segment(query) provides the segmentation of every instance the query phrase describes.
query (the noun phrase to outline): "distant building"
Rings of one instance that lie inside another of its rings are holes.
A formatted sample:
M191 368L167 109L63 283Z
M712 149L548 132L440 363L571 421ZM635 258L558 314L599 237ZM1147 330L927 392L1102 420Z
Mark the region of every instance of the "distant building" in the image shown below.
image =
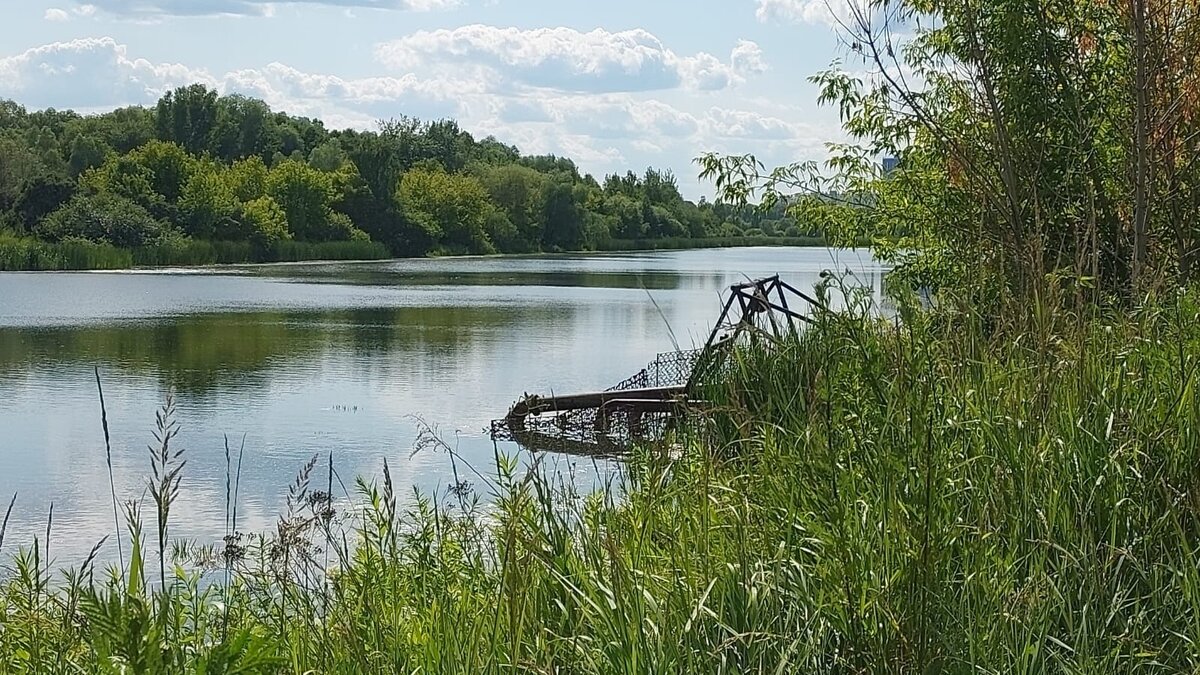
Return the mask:
M884 157L882 160L882 169L885 176L893 172L899 165L899 159L895 157Z

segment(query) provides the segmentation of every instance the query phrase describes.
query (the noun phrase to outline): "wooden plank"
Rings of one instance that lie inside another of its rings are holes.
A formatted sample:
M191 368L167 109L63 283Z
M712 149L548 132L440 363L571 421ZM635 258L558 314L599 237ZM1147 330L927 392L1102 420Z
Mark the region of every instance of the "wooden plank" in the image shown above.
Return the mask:
M667 400L683 395L686 391L686 385L674 385L666 387L610 391L546 397L532 396L516 404L509 413L509 419L522 419L531 414L540 414L546 412L559 412L600 407L609 401L620 399L659 400Z

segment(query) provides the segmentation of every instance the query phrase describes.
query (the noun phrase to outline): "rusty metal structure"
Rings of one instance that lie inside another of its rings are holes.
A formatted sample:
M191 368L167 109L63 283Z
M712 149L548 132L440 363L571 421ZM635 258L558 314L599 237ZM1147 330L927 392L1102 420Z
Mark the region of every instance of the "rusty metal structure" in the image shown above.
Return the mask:
M776 342L811 321L808 315L796 310L800 303L819 308L824 306L816 299L774 276L732 285L720 315L703 348L661 354L639 372L605 391L553 396L527 395L515 403L504 418L491 422L492 440L513 441L531 450L600 456L619 456L635 443L660 439L669 428L688 419L691 413L702 410L709 404L695 396L704 386L722 379L729 354L739 340L761 338Z

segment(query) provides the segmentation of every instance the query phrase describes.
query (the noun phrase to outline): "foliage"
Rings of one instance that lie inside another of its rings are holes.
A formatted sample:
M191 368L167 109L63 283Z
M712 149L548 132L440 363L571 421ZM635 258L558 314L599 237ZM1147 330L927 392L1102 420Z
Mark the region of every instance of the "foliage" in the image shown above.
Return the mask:
M338 171L347 160L346 155L338 139L334 138L313 149L309 156L308 162L312 167L322 171Z
M226 178L237 199L245 202L260 198L266 195L269 170L264 162L258 156L253 156L233 163L226 174Z
M200 167L200 162L182 147L171 142L151 141L129 153L128 158L146 169L150 178L150 185L153 192L169 203L175 203L181 198L184 187L193 175Z
M487 192L479 181L469 176L450 174L440 170L413 169L404 174L397 191L397 198L404 213L414 221L422 223L430 236L442 242L449 250L473 253L493 252L494 248L485 229L489 214L489 204Z
M331 212L330 206L334 197L334 187L331 178L326 174L295 160L286 160L272 168L267 179L267 194L281 206L287 215L289 227L293 235L300 239L323 239L328 231Z
M187 233L193 237L205 239L223 239L228 240L238 238L240 226L237 220L240 205L234 191L227 180L221 175L217 166L207 165L199 168L189 178L182 191L179 202L179 210Z
M757 235L717 236L696 239L687 237L646 239L625 239L611 238L604 241L596 250L609 251L680 250L717 247L726 248L751 247L825 247L829 244L820 236L769 236L761 234ZM869 246L870 241L857 242L860 247Z
M199 83L166 93L156 106L156 129L159 138L185 148L187 152L193 155L199 155L210 147L213 132L217 124L218 112L217 94Z
M287 214L273 198L264 196L246 202L241 205L240 219L248 232L248 238L255 243L269 247L277 242L291 239L291 234L288 229Z
M831 157L824 168L803 163L769 172L751 157L703 157L702 164L726 198L741 200L764 191L768 200L792 194L796 218L817 223L834 240L872 235L882 256L897 262L921 284L975 285L982 291L1008 288L1023 298L1046 293L1046 285L1068 286L1076 302L1134 297L1164 283L1186 283L1193 279L1197 250L1200 167L1193 159L1200 151L1200 6L1191 0L1105 2L1058 0L1047 2L953 0L872 0L853 4L841 27L849 58L814 76L822 102L837 108L850 143L830 145ZM898 158L897 168L885 173L877 161L880 156Z
M34 233L40 238L50 242L61 242L67 240L81 240L97 243L103 243L123 248L134 248L152 244L175 235L175 231L152 217L144 208L125 198L110 194L95 195L78 195L47 217L35 227Z
M72 197L75 192L75 182L61 177L48 174L28 178L13 205L12 211L18 218L23 230L32 230L46 216L56 210Z
M544 223L539 212L548 180L545 174L518 164L500 164L480 169L480 179L487 190L492 203L496 206L516 231L506 242L493 238L502 251L536 251L544 237Z
M407 116L381 121L376 131L327 130L320 121L272 111L264 102L238 95L221 96L199 84L168 91L154 108L129 107L93 116L53 110L31 112L12 102L0 102L0 228L18 232L51 232L38 224L78 193L93 198L120 197L190 238L134 252L137 261L164 260L190 264L213 259L203 242L247 243L258 252L249 257L270 259L276 243L290 239L289 255L326 249L301 244L372 241L394 256L422 256L431 254L592 250L604 247L610 239L662 240L737 237L752 229L777 237L793 226L799 236L809 233L780 209L764 211L684 200L671 173L656 171L607 177L602 184L564 157L525 155L491 137L477 140L452 120L421 121Z

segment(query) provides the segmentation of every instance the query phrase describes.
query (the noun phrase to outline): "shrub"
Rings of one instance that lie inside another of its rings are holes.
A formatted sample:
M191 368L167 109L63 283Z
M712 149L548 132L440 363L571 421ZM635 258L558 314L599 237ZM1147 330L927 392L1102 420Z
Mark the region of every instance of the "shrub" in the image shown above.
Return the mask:
M35 227L35 233L39 238L52 242L59 242L71 239L83 240L95 243L105 243L124 248L131 248L149 245L175 233L174 229L153 218L144 208L122 197L110 194L77 195L65 205L51 214Z
M288 239L292 236L288 228L287 216L283 209L273 198L264 196L248 201L241 206L241 220L250 239L260 246L268 247L276 242Z

